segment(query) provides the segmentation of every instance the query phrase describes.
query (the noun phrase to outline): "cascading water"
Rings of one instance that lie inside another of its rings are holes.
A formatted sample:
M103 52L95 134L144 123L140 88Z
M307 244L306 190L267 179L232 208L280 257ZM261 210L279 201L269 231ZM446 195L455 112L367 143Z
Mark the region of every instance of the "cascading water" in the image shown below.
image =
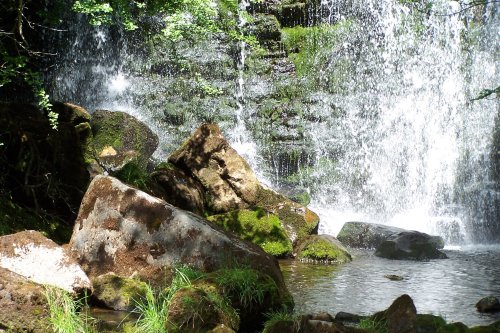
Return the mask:
M458 3L434 2L434 7L424 17L400 3L392 1L372 2L351 2L349 7L330 1L324 1L331 21L344 20L361 15L367 17L358 28L360 38L344 40L348 49L359 49L360 55L336 49L330 59L333 63L347 60L356 64L347 79L349 87L346 95L325 94L324 99L340 108L343 114L311 132L311 140L315 141L317 163L314 169L324 181L314 193L313 209L319 211L322 219L320 232L336 234L346 220L361 220L395 225L407 228L442 234L448 242L479 241L486 235L477 233L485 219L478 211L470 213L474 200L483 200L480 210L498 210L498 193L488 189L489 183L488 159L493 126L499 108L496 100L470 101L482 88L496 86L499 80L498 63L494 50L498 48L498 20L494 20L495 13L486 9L483 17L487 21L485 31L493 31L493 35L484 35L473 45L467 45L463 35L468 31L464 25L472 19L455 15L442 15L460 10ZM489 201L473 197L485 191L491 191ZM322 167L321 160L327 160L335 164ZM331 80L336 72L324 76L325 81ZM470 175L466 181L462 179L464 174Z

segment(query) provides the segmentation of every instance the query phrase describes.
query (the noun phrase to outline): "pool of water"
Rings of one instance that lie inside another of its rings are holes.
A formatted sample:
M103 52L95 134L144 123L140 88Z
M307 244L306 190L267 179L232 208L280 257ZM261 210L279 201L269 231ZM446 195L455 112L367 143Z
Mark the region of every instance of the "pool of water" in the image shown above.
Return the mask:
M500 246L477 246L466 248L444 250L449 258L444 260L414 261L399 261L375 257L371 251L351 250L354 260L350 263L338 266L307 264L291 260L279 262L287 285L294 298L296 305L296 313L314 313L325 311L332 314L342 311L363 315L367 315L388 308L394 299L403 294L409 294L414 301L418 313L429 313L442 316L448 322L460 321L469 326L489 324L500 319L500 313L492 314L482 314L476 311L475 305L480 298L491 295L500 297ZM393 281L383 276L392 274L403 277L402 281Z

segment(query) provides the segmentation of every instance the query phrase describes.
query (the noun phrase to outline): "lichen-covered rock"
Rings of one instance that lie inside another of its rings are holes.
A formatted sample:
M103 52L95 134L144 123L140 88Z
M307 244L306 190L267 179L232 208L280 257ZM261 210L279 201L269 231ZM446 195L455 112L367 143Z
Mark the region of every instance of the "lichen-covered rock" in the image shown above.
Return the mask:
M93 279L92 282L94 289L92 296L97 302L102 304L111 309L125 311L130 311L134 310L138 301L145 298L148 286L145 282L135 279L118 276L113 273L108 273L99 276Z
M26 278L0 266L0 332L19 333L23 332L40 333L48 333L52 332L49 322L50 316L46 299L44 296L44 290L43 286L30 281Z
M242 238L260 246L268 253L277 257L283 257L291 255L292 249L292 245L290 240L282 227L279 219L276 215L268 213L260 209L251 210L245 209L229 212L224 214L212 215L207 218L210 222L214 222L225 229L234 233Z
M177 332L196 333L214 329L222 324L230 328L235 331L238 331L239 325L239 318L238 314L218 293L194 287L186 287L177 291L172 297L169 304L168 313L168 323L166 323L167 328L173 329Z
M114 178L106 176L95 176L83 200L69 246L73 253L87 273L92 278L111 271L120 276L129 276L134 273L143 280L159 283L163 283L166 268L170 268L179 263L186 264L205 272L212 271L233 263L238 263L248 265L269 275L281 289L286 291L282 275L276 260L257 246L228 233L197 215L183 211L159 199L124 184Z
M128 163L133 161L144 167L146 166L149 159L156 149L158 145L158 137L143 123L134 117L124 112L103 110L97 110L92 114L91 123L93 135L93 141L96 157L101 165L108 171L114 172L119 170Z
M476 303L476 307L479 312L495 312L500 311L500 302L498 298L494 296L488 296L483 298Z
M229 144L223 136L219 127L214 124L204 124L196 130L188 140L176 151L169 157L168 161L202 184L205 192L206 208L214 213L223 213L235 210L260 207L273 214L277 215L291 241L293 242L312 233L317 229L319 218L315 213L303 206L266 187L257 180L256 176L248 164Z
M377 256L390 259L403 260L407 259L412 260L441 259L445 259L447 258L446 254L438 250L432 236L427 234L415 231L404 231L391 236L382 242L376 249L375 254Z
M36 231L25 231L14 234L0 237L0 267L10 270L36 283L52 285L73 293L77 293L84 290L91 289L91 284L87 276L75 260L70 255L67 250L48 239L40 233Z
M307 259L323 261L330 263L342 264L343 263L349 262L353 259L347 250L335 237L329 235L311 235L300 241L295 250L297 258L303 259Z

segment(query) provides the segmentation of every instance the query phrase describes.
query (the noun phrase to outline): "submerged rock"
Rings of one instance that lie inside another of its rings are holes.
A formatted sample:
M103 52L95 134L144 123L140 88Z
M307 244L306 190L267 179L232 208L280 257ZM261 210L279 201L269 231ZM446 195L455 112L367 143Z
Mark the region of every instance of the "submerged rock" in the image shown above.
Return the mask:
M301 259L309 259L339 264L350 262L352 258L348 251L345 248L335 237L328 235L311 235L301 240L296 249L296 256Z
M36 231L25 231L14 234L0 237L0 267L14 272L36 283L52 285L73 293L77 293L84 290L91 289L91 283L87 276L76 261L71 257L67 250L48 239L40 233Z
M476 307L479 312L496 312L500 311L500 302L498 298L493 296L489 296L483 298L479 301L476 303Z
M219 127L214 124L204 124L196 130L188 140L168 158L169 162L202 185L205 193L205 209L214 213L225 213L236 210L261 207L267 212L277 215L285 231L292 242L313 233L317 228L319 221L319 217L305 206L301 205L266 187L258 181L256 176L248 164L229 144L223 136Z
M20 332L43 333L51 332L49 325L49 320L50 316L47 302L44 293L44 287L36 283L31 282L26 278L7 269L0 267L0 332Z
M206 272L215 270L233 264L243 264L267 274L275 281L281 293L288 294L277 261L257 246L228 233L199 216L180 210L161 200L124 184L114 178L106 176L95 176L83 200L75 225L69 247L91 278L110 272L126 277L135 274L143 280L154 282L159 284L164 283L165 270L180 262Z
M390 259L405 260L403 259L415 260L438 259L445 259L447 258L446 254L440 251L436 248L436 244L433 237L427 234L415 231L405 231L393 235L384 240L377 248L375 252L376 256Z

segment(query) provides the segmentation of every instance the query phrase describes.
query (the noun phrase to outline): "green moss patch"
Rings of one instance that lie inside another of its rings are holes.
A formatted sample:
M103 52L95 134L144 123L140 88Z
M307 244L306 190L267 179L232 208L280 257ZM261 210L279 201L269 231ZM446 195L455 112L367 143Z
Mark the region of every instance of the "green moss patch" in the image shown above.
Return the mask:
M208 220L221 226L225 229L238 235L243 239L250 241L262 247L268 253L275 256L281 257L289 255L292 250L292 245L283 228L277 215L267 213L261 209L255 210L242 210L234 211L224 214L209 216Z
M301 259L306 259L319 260L326 261L334 263L343 263L351 261L352 259L350 255L340 244L336 244L334 240L327 238L329 236L322 235L320 236L316 235L312 235L300 243L298 247L298 252L297 256Z

